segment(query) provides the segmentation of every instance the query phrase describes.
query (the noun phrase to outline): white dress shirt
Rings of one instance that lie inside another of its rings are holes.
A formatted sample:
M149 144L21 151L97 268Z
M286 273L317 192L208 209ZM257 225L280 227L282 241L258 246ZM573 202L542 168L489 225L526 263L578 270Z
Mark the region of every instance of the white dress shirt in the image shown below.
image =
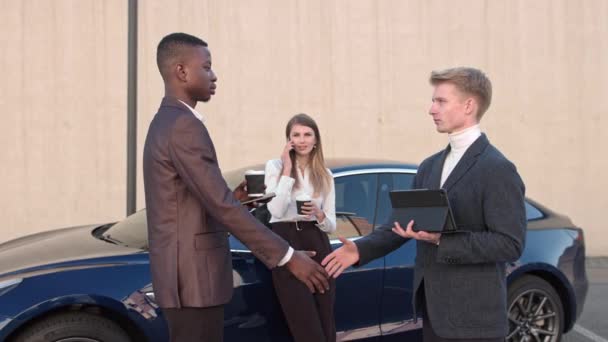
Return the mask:
M329 191L325 194L318 194L314 197L314 189L310 181L310 171L307 167L302 175L300 168L296 168L299 181L299 187L294 190L295 179L290 177L281 175L282 167L282 161L278 159L267 161L265 172L265 183L267 192L273 192L277 195L268 204L268 209L272 216L269 222L302 221L315 221L316 217L308 217L297 214L296 197L305 194L310 196L314 204L323 211L325 215L325 219L316 226L326 233L333 233L336 229L335 196L335 191L333 177L331 182ZM327 170L331 176L331 170Z
M450 151L446 157L443 167L442 172L440 186L442 186L469 147L481 136L481 131L478 125L474 125L461 131L454 133L448 135L450 147Z
M205 118L198 112L193 108L191 107L186 103L180 100L177 100L186 106L192 112L194 116L198 119L204 124L205 122Z
M290 246L288 250L284 256L279 262L277 265L279 267L284 265L288 262L289 262L294 252L294 249ZM204 124L205 122L205 118L198 112L193 108L191 107L186 103L180 100L177 101L179 101L185 105L192 113L192 114Z

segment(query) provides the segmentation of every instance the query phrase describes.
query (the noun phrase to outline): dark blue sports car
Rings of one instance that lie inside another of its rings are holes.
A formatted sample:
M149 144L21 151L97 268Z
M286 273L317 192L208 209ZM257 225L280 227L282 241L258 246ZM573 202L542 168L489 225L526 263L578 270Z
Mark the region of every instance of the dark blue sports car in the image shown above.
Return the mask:
M146 216L142 210L117 223L66 228L23 237L0 245L0 341L98 341L111 342L134 341L167 341L167 330L160 311L155 303L148 262ZM506 340L521 341L558 341L561 335L571 329L582 310L588 286L585 270L585 248L583 231L566 218L530 200L526 204L528 223L526 248L520 260L510 265L508 279L510 334ZM414 261L416 250L414 241L409 241L396 251L363 267L350 269L338 279L336 310L338 341L405 341L404 337L420 338L421 321L414 323L410 303ZM389 217L391 209L388 193L394 189L409 189L416 170L415 166L394 162L370 160L329 160L328 165L334 174L336 191L337 232L331 236L334 247L339 245L338 236L356 239L369 233ZM290 341L279 306L275 298L269 271L236 239L231 237L235 294L225 311L225 340L229 342L242 341ZM257 165L224 174L229 184L235 185L242 179L244 170L264 167Z

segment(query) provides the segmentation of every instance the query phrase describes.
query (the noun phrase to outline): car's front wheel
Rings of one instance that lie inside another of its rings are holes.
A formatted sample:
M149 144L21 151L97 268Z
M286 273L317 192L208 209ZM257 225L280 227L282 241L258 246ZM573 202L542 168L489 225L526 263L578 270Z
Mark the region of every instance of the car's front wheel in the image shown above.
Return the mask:
M560 341L562 333L564 321L563 307L560 298L552 286L540 277L528 275L517 280L509 287L508 294L508 308L509 332L506 341L531 341L554 342Z
M54 315L35 323L31 326L27 328L14 339L14 342L115 342L130 342L130 338L117 324L106 318L93 314L81 312L73 312Z

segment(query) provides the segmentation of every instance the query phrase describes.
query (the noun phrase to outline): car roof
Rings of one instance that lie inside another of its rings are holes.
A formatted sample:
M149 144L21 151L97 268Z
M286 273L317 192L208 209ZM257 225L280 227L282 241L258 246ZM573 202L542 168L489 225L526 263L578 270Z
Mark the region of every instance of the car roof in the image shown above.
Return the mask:
M335 173L354 170L371 169L392 168L414 169L418 168L415 164L392 160L384 159L348 158L326 158L326 166Z
M410 163L386 159L356 158L326 158L325 161L326 167L330 169L334 174L352 171L360 171L382 169L401 169L411 171L416 171L417 165ZM241 180L245 170L264 170L266 164L253 164L238 169L230 170L225 176L228 174L238 176L237 178L227 182L235 187Z

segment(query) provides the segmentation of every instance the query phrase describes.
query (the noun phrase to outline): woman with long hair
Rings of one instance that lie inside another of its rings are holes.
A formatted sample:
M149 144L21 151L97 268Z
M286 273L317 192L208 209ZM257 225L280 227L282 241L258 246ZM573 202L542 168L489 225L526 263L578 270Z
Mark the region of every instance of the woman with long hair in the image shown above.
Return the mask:
M336 230L335 195L333 177L330 170L326 168L324 159L320 133L317 125L311 117L305 114L297 114L288 121L285 132L287 141L280 158L268 161L265 170L266 191L276 193L276 197L268 203L268 209L271 214L270 223L274 232L281 236L296 250L316 251L314 260L319 263L331 252L331 246L327 234ZM330 289L323 293L311 293L307 287L291 275L286 269L278 267L272 270L274 287L291 333L295 342L336 342L334 311L335 291L335 280L330 278ZM305 202L298 215L296 200Z

